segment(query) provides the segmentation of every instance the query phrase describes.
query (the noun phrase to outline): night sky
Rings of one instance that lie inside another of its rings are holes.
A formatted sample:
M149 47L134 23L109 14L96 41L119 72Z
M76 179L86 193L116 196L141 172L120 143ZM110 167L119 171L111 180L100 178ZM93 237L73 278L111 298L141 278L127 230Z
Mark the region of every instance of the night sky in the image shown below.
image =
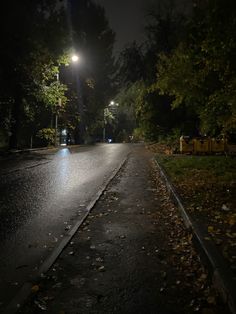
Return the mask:
M116 32L116 38L115 53L123 49L124 45L135 40L138 42L142 42L144 39L144 29L145 17L147 13L147 9L158 1L154 0L95 0L100 4L105 7L106 13L110 23L111 28Z
M167 5L171 2L175 2L181 11L188 6L191 2L190 0L94 0L98 3L104 7L112 29L116 32L116 36L115 53L117 53L123 49L126 44L135 40L139 43L143 42L145 37L144 30L145 21L147 18L147 12L151 10L151 8L156 7L160 4L163 5Z

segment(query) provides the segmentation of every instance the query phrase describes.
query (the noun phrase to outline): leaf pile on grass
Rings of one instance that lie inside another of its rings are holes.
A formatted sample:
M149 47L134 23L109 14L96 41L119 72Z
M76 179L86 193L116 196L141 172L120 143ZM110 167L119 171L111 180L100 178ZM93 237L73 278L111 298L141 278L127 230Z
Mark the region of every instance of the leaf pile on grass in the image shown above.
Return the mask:
M230 262L230 266L233 271L236 271L236 200L236 160L234 157L218 156L164 156L158 155L157 160L163 166L182 198L185 206L192 216L202 222L209 234L221 251L224 257Z
M169 145L168 144L163 142L164 143L159 143L153 142L155 143L150 143L146 145L147 149L153 152L154 153L159 154L172 155L173 153L173 148Z

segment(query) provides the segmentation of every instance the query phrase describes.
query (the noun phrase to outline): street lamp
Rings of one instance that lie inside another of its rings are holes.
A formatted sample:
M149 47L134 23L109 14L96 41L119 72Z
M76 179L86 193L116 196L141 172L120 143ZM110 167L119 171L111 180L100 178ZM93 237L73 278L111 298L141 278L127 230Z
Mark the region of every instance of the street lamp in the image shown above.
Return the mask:
M55 131L54 146L57 147L57 141L58 125L58 112L56 107L55 118ZM77 63L79 60L79 56L77 55L72 55L71 60L73 63ZM58 67L58 71L57 76L56 74L58 85L60 82L60 66ZM60 108L62 104L62 101L60 97L58 99L58 108Z
M103 113L103 118L104 122L103 127L103 141L105 144L106 140L106 113L109 112L109 108L114 108L119 106L119 104L112 100L107 107L104 108Z
M79 56L77 55L73 55L71 58L72 62L78 62L79 60Z

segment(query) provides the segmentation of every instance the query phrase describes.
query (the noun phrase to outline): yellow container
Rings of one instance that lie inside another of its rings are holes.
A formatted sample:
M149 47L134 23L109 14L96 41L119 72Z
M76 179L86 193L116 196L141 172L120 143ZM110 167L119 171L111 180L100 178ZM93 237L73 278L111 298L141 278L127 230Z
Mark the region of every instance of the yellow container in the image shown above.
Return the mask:
M199 153L209 153L211 150L211 146L210 139L206 138L202 138L198 139L194 139L193 142L193 149L194 153L198 154Z
M191 139L190 141L190 138L186 136L181 136L180 139L180 152L183 153L193 153L193 143Z
M213 139L215 138L211 139L211 152L215 153L219 152L220 154L220 152L224 152L226 148L227 144L225 139Z

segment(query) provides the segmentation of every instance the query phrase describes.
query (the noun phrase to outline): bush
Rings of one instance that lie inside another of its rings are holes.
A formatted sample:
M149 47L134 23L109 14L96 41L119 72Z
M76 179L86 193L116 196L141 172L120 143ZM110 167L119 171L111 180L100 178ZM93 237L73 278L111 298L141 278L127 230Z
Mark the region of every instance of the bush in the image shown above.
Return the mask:
M134 128L133 135L133 141L136 142L142 141L144 140L144 136L143 131L141 128L136 128L135 130Z
M48 146L49 145L53 145L55 140L55 129L49 128L44 128L40 130L39 130L37 134L37 137L41 139L44 143L44 144Z

